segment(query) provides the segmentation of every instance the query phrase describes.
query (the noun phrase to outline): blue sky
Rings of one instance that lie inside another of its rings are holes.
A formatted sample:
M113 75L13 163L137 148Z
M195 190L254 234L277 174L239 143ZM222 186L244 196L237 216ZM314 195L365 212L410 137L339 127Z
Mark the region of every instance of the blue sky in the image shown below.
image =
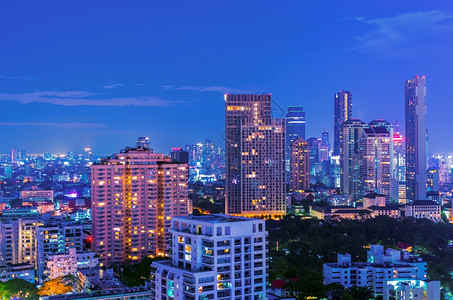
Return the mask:
M149 136L153 147L158 151L168 152L171 147L194 143L209 137L223 145L224 110L223 93L269 92L273 94L276 117L289 105L303 105L306 111L308 136L320 136L321 131L333 131L333 94L342 88L353 92L353 115L367 122L377 118L404 123L404 81L416 75L427 75L427 123L430 133L429 152L453 152L453 98L452 94L453 46L453 5L448 0L438 4L424 1L263 1L0 1L0 152L6 153L10 148L25 149L30 153L49 151L55 152L78 151L89 145L95 152L112 153L127 145L133 145L137 136Z

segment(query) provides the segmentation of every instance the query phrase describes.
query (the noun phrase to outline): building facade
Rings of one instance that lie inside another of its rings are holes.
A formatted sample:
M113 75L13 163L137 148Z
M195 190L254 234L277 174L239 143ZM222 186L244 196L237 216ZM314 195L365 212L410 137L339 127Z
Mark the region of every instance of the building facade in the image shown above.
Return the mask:
M38 282L41 282L47 278L46 272L47 266L47 257L55 255L64 255L72 249L76 253L83 252L83 225L76 223L67 221L55 221L53 222L48 222L44 223L38 222L35 227L36 237L36 265Z
M351 256L348 254L338 254L338 258L337 263L329 263L323 265L324 285L333 283L340 284L347 288L354 287L369 287L373 291L375 296L383 295L386 281L401 278L410 278L422 280L426 280L427 276L426 263L406 252L397 251L393 249L388 249L384 252L383 246L379 245L371 245L370 249L367 254L367 262L351 262Z
M385 195L387 203L390 203L392 199L392 185L393 155L393 133L385 126L374 126L370 122L370 128L365 128L362 132L359 143L360 151L360 181L362 184L363 192L367 193L371 193L375 192L380 194ZM393 125L387 124L391 127Z
M405 82L405 108L406 130L406 177L407 199L411 201L418 200L426 200L426 182L427 160L427 136L425 116L426 116L426 80L425 76L417 76Z
M285 198L285 127L284 120L271 118L271 94L255 95L237 95L225 94L225 136L226 158L226 212L230 214L248 216L281 216L286 213Z
M365 128L368 128L368 124L366 124L362 121L357 119L352 119L343 123L341 127L341 134L340 138L341 142L340 153L340 172L341 184L340 188L342 194L347 194L352 196L352 200L357 200L364 195L362 178L360 172L361 154L359 141Z
M404 279L394 279L386 280L384 284L383 300L405 300L409 299L414 300L441 300L441 287L439 281L428 281L410 278Z
M290 185L292 191L306 191L310 189L310 151L308 143L301 137L291 142L290 149Z
M155 153L150 149L139 148L127 149L120 153L114 154L112 158L103 159L98 163L91 166L92 174L92 219L93 249L99 256L99 262L107 265L129 261L138 261L146 257L164 254L167 249L169 236L168 231L172 217L188 215L192 209L188 196L188 165L183 163L173 163L170 158L163 154Z
M427 200L416 200L406 205L406 217L412 217L417 219L421 219L426 218L434 222L438 222L442 220L441 217L441 205L433 201Z
M151 287L153 299L266 299L266 288L267 252L266 247L267 233L264 220L224 215L206 215L197 217L174 218L172 222L172 249L170 261L153 262L151 272Z
M72 247L67 253L55 254L51 255L47 255L45 259L46 263L44 274L47 280L55 279L61 276L72 275L76 275L77 271L77 251Z

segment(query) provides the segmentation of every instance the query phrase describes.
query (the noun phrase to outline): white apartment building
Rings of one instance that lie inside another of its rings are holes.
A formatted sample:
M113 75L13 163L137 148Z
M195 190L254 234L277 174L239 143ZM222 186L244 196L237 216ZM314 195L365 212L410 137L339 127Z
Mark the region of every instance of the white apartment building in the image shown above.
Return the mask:
M181 217L173 218L170 232L172 236L171 261L153 262L151 273L152 278L150 283L154 299L186 299L190 300L201 299L265 299L267 276L267 233L264 220L233 216L221 214Z
M440 300L441 298L440 294L441 289L439 281L426 281L415 279L395 279L391 280L386 280L385 285L383 296L383 300L409 300L407 299L416 300Z
M73 247L66 253L50 255L46 255L45 259L46 261L46 266L44 271L44 275L46 278L46 280L50 280L59 277L71 274L72 275L76 275L77 271L77 252Z
M379 245L371 245L370 249L367 254L367 262L351 262L351 258L350 254L338 254L338 259L337 263L329 263L323 265L324 284L338 283L347 288L355 286L366 286L372 289L375 295L383 295L386 280L392 280L400 278L426 280L427 276L426 263L419 258L412 255L407 252L388 249L384 252L383 246Z

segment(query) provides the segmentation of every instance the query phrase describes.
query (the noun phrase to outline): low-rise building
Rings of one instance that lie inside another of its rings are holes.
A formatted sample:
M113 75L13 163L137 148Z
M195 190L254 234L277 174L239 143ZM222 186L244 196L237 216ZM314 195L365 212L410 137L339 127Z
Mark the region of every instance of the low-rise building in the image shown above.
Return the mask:
M398 219L404 217L405 213L405 205L392 204L391 205L383 206L371 206L367 209L371 211L372 218L373 217L382 216L384 215L393 218Z
M376 296L383 294L386 280L390 280L404 278L426 280L427 276L426 265L421 259L403 251L399 251L392 249L388 249L384 252L383 246L377 245L371 245L370 249L367 254L367 262L352 262L350 254L338 254L338 258L337 263L329 263L323 265L324 284L329 284L333 283L340 284L347 288L357 286L371 288Z
M89 268L94 268L98 266L98 259L97 255L93 252L77 252L76 257L77 255L77 267L78 269Z
M440 300L440 290L441 290L439 281L427 281L409 278L407 279L402 279L396 279L386 280L385 283L383 296L383 300L405 300L409 299L416 300Z
M48 201L53 202L54 199L53 190L39 190L35 188L36 189L29 190L25 190L21 191L21 197L24 202L33 202Z
M333 195L328 198L330 205L335 206L350 206L352 203L352 196L350 195Z
M363 197L363 208L366 209L372 206L381 206L381 207L386 205L386 196L381 194L373 193L369 193Z
M45 258L46 263L45 264L45 268L43 273L46 280L50 280L59 277L67 275L76 275L77 271L77 251L72 247L67 253L53 254L47 254Z
M329 213L325 215L331 219L338 219L359 220L364 220L372 217L371 213L369 210L365 209L349 208L351 209L333 209L331 208Z
M432 221L437 222L441 221L441 205L433 201L427 200L416 200L409 204L406 204L406 217L412 217L417 219L421 219L426 218Z
M31 283L35 283L35 270L33 265L25 263L20 263L18 264L9 264L0 267L0 281L5 282L11 279L17 278L25 280Z

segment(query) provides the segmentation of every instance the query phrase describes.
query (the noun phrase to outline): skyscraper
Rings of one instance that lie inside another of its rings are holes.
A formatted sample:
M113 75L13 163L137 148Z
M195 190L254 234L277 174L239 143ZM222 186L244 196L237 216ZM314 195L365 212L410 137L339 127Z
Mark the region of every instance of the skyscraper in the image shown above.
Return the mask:
M317 174L321 169L320 160L321 162L321 139L316 137L311 137L307 139L308 147L309 145L310 157L310 173L314 175L318 175Z
M341 181L340 183L341 193L351 195L353 200L357 200L364 194L363 192L360 174L360 161L361 157L359 141L364 129L368 128L368 124L366 124L362 121L358 119L350 119L342 124L341 129L340 142L341 140L340 157L340 173Z
M323 131L321 137L322 145L325 146L330 146L329 137L329 133L327 131Z
M129 261L138 261L146 257L164 254L169 244L169 237L168 229L171 224L171 217L178 216L184 216L191 212L191 204L188 198L188 166L184 163L175 163L168 157L163 154L155 153L150 149L138 148L132 149L127 148L120 153L114 154L112 158L106 158L91 166L92 176L92 219L93 249L99 256L99 262L108 265Z
M301 137L291 142L290 149L290 185L292 191L298 191L302 190L305 191L309 190L310 186L310 151L308 143Z
M405 86L405 108L406 130L406 171L407 199L412 201L417 200L425 200L426 196L427 146L427 139L425 118L426 112L426 80L425 76L417 76L412 79L406 81Z
M369 124L370 128L363 129L359 142L360 150L360 181L362 184L362 193L373 193L373 192L384 195L387 203L390 203L392 196L392 184L391 179L393 160L393 132L392 125L382 120L376 120ZM397 201L397 198L393 200Z
M341 127L343 123L352 118L352 93L347 91L340 91L334 95L334 144L333 155L340 155L340 150L341 144L340 139L341 131Z
M280 216L286 213L285 204L285 132L284 119L271 119L271 94L249 95L237 95L225 94L225 131L226 163L226 212L232 214L250 216Z
M286 159L289 160L290 156L290 143L300 137L305 138L305 123L306 123L304 110L302 106L289 106L288 109L285 120L286 124Z

